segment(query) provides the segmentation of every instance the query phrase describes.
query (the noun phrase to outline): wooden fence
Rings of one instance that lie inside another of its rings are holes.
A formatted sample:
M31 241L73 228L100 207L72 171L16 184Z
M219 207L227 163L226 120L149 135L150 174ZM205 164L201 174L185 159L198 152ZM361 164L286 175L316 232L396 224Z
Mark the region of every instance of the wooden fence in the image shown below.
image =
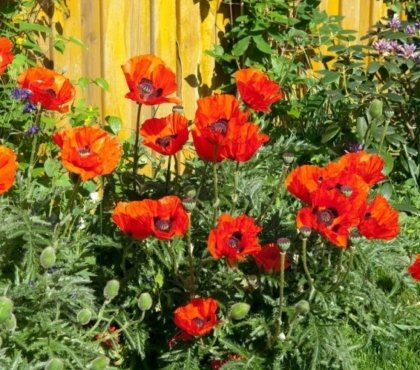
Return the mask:
M113 115L121 117L125 128L129 129L134 126L136 108L134 103L124 98L127 88L121 67L130 57L141 54L153 53L161 57L177 74L179 88L178 95L183 99L186 116L192 119L196 107L195 101L202 93L212 89L213 81L214 60L204 52L211 49L229 21L231 8L238 7L239 1L232 1L232 5L222 0L66 0L67 9L53 9L49 14L54 33L61 33L65 36L74 36L82 40L87 46L87 50L71 43L62 54L50 48L49 57L53 60L55 70L62 72L74 80L82 76L106 78L110 86L108 93L95 86L90 86L84 94L88 103L99 107L102 117ZM344 15L343 27L358 30L359 35L363 34L378 20L386 14L386 9L381 0L323 0L321 7L331 15ZM159 109L159 115L167 114L171 108L164 105ZM144 119L150 115L150 110L144 109L142 113Z

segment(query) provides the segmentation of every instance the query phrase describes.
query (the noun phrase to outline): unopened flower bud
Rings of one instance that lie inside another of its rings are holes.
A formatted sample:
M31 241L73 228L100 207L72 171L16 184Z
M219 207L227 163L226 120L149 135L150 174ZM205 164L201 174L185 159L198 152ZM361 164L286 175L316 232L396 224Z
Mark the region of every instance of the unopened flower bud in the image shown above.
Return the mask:
M172 109L172 112L175 113L183 114L184 112L184 107L181 105L174 105Z
M310 307L309 302L305 300L302 300L298 302L297 303L295 306L296 313L299 314L305 315L306 314L310 311Z
M54 359L50 359L45 368L45 370L60 370L64 369L64 365L62 360L58 358L52 358Z
M387 119L391 119L394 115L394 110L391 108L388 107L384 109L384 114Z
M378 99L374 99L371 103L369 107L369 113L372 118L376 119L382 116L383 110L383 103L382 101Z
M13 332L16 328L17 325L16 316L12 313L9 318L4 323L4 328L9 331L11 331Z
M77 320L81 325L85 325L89 323L92 317L92 313L90 309L86 308L84 308L79 311L77 315Z
M286 152L282 154L282 158L285 164L290 164L294 161L294 157L293 153L287 152Z
M349 233L349 237L352 243L353 243L357 244L362 238L361 234L359 233L358 229L351 229Z
M246 303L240 302L232 305L230 312L230 316L235 320L241 320L245 318L248 314L250 309L250 305Z
M110 301L111 300L117 296L119 291L120 285L119 281L118 281L114 279L109 281L108 281L104 289L103 293L105 298Z
M286 251L290 248L291 242L289 238L285 237L282 237L277 239L277 243L280 248L282 251Z
M152 298L150 294L146 292L144 292L138 297L137 304L141 311L147 311L151 309L153 302Z
M0 297L0 323L2 323L9 319L11 317L13 309L13 301L7 297L3 296L4 297Z
M195 198L187 197L182 199L182 203L184 207L188 212L192 212L195 209L196 205L196 200Z
M56 261L56 256L55 249L52 247L46 247L42 252L40 258L40 262L42 267L46 269L52 268L55 265Z
M306 239L307 238L310 236L311 232L311 228L307 226L302 226L299 230L300 234L301 232L302 237Z
M110 360L105 356L100 356L96 358L89 364L89 369L94 370L104 370L108 367Z

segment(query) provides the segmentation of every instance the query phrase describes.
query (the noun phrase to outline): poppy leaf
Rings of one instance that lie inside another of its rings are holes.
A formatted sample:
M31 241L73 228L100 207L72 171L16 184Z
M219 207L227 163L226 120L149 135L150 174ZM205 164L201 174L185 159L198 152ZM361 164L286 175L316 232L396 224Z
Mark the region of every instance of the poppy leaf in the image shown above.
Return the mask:
M51 158L47 158L45 162L44 163L44 170L48 177L53 177L56 172L59 168L60 167L58 162Z

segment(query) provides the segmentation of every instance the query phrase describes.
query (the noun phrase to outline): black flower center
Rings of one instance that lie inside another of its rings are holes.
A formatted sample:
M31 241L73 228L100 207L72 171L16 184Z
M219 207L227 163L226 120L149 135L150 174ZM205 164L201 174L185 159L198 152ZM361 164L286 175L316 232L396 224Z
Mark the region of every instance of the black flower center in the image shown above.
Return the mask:
M169 229L170 231L172 225L172 221L170 220L164 220L159 218L155 218L154 223L155 226L159 231L164 232L169 232Z
M83 157L84 157L90 154L91 151L89 147L87 146L83 146L78 149L79 154Z
M241 244L242 233L238 231L234 233L233 233L229 239L228 242L228 246L238 252L242 252L243 248Z
M48 95L53 98L57 97L56 96L56 92L52 89L47 89L46 88L45 93Z
M334 209L330 208L329 209L319 210L316 213L317 221L319 224L323 224L327 226L331 225L333 222L336 215L336 211Z
M224 119L220 119L214 122L209 126L211 131L218 133L219 133L224 136L226 134L228 126L228 120Z
M203 320L205 319L198 317L196 317L192 320L193 322L198 328L202 328L206 322L206 320Z
M162 137L163 138L158 138L156 141L157 144L165 148L167 148L171 143L171 141L175 140L177 136L175 133L174 135L170 135Z
M146 99L152 98L159 97L162 95L163 89L161 88L156 89L152 82L152 81L142 78L138 85L138 87L139 93L142 98L148 100Z

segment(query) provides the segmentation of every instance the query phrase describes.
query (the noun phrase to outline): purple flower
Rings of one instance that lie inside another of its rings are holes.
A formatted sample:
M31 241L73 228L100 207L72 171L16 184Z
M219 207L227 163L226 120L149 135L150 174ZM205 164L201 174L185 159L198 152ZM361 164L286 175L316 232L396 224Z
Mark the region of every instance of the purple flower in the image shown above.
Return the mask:
M27 130L25 134L27 136L29 136L34 135L38 133L40 129L39 127L35 125L31 125Z
M416 26L412 25L408 25L405 30L406 33L412 35L416 34Z
M418 53L416 53L416 48L415 44L403 44L398 47L398 54L403 57L407 59L414 59Z
M348 143L345 148L345 152L348 153L354 153L359 152L363 150L364 146L362 143Z
M32 96L32 91L28 89L20 88L14 88L11 92L11 94L12 98L22 100L24 100L28 99L31 94Z
M394 14L392 19L390 20L388 24L390 28L394 31L399 29L401 25L400 19L398 14Z
M415 25L416 29L420 29L420 21L419 21L415 23Z
M398 46L398 42L396 41L389 41L384 39L380 39L380 40L373 42L372 47L380 54L386 54L390 52L392 52L396 50Z
M27 102L24 107L23 111L26 113L31 113L37 109L37 106L34 104L30 102Z

